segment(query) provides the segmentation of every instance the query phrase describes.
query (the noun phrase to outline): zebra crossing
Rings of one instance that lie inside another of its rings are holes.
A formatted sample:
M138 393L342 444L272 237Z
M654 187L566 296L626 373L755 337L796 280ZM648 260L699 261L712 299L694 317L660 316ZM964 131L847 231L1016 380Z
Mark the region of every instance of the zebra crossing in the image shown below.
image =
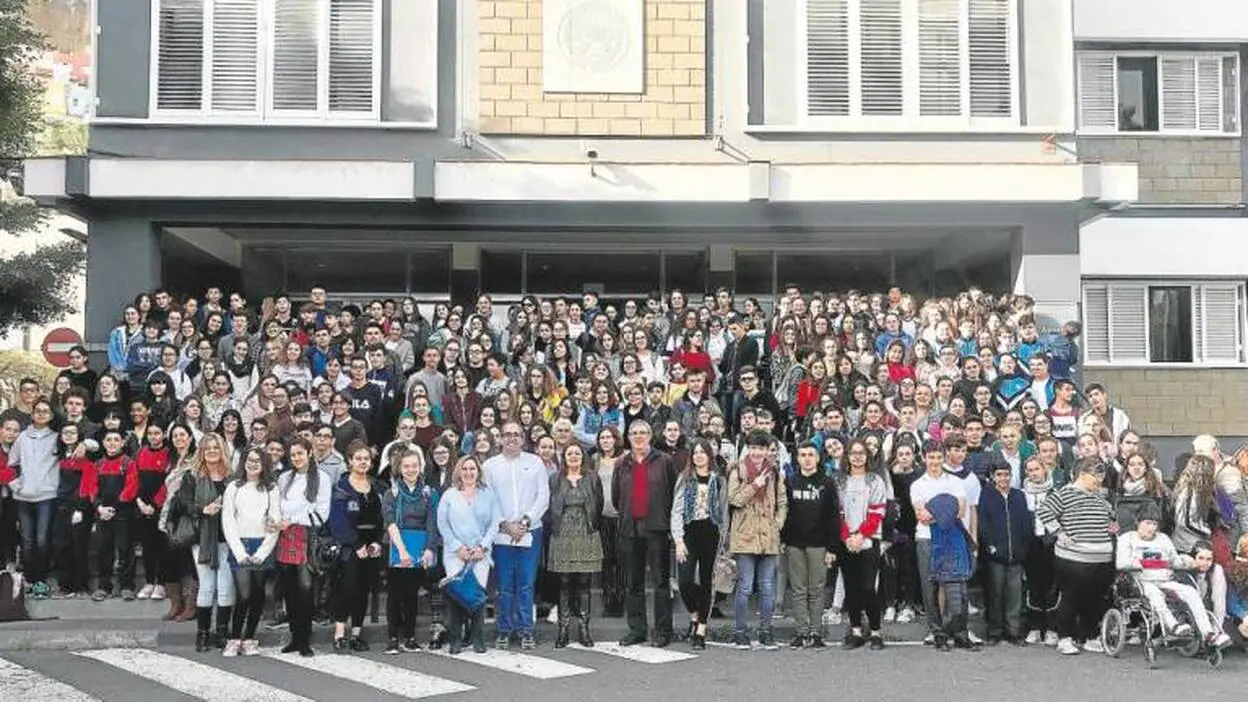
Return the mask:
M10 653L0 653L0 700L53 700L68 702L107 702L113 699L196 699L208 702L318 702L325 699L342 700L345 691L349 699L381 696L411 700L431 698L474 699L472 692L494 697L524 684L592 676L600 671L594 664L648 667L694 660L698 656L680 650L628 647L606 642L589 649L574 645L559 653L552 649L521 652L490 649L481 654L465 652L453 657L444 651L428 651L390 659L372 655L336 655L325 653L308 658L264 648L258 657L229 659L195 653L182 649L168 651L145 648L113 648L65 653L56 662L27 660ZM90 682L97 674L111 677L110 694L103 696ZM150 694L138 694L139 689L154 691ZM128 690L120 698L117 689Z

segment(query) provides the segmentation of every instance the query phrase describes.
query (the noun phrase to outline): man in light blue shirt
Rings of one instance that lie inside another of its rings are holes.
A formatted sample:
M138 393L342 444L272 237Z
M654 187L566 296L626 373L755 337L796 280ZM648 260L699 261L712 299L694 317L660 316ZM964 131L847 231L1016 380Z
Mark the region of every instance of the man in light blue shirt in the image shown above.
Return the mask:
M502 426L502 453L486 461L483 467L487 485L497 493L503 517L495 540L494 557L498 573L499 589L496 646L501 649L508 648L512 636L519 634L523 650L530 650L535 647L533 614L535 585L542 543L541 530L542 520L549 506L549 483L544 465L536 455L522 451L523 429L517 422L509 421Z

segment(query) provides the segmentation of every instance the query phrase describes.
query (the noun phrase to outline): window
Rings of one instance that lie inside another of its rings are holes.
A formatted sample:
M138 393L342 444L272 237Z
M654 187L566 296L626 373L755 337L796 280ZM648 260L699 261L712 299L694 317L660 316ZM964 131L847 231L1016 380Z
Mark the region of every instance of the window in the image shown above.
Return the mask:
M1238 55L1231 53L1133 53L1085 52L1078 56L1079 129L1085 133L1150 133L1232 135L1239 133Z
M804 51L799 51L799 71L804 122L848 129L941 129L998 128L1016 126L1017 56L1015 1L1009 0L803 0L804 10L798 17Z
M1151 284L1147 282L1113 281L1084 283L1084 339L1086 361L1091 364L1141 365L1154 364L1240 365L1246 362L1244 346L1245 325L1244 284L1217 282Z
M219 118L225 121L253 120L268 121L378 120L380 115L380 75L381 19L380 0L152 0L155 6L154 114L166 117Z

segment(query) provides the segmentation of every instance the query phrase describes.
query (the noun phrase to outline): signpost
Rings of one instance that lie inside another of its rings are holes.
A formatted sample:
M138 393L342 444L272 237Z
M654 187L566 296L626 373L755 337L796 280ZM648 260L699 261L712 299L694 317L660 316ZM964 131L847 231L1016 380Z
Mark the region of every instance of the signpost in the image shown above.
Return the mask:
M52 330L45 337L41 346L41 350L45 359L49 363L57 367L63 368L69 366L69 350L75 346L82 345L82 338L75 330L65 327L61 327Z

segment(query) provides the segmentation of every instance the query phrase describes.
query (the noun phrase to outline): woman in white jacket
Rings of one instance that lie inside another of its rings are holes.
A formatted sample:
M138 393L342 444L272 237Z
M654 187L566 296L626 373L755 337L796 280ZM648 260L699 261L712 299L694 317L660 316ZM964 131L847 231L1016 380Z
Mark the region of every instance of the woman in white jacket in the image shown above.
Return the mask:
M235 581L236 601L231 624L231 633L223 654L226 658L239 655L254 656L260 653L255 634L265 604L265 580L273 569L271 559L280 529L281 517L280 495L276 487L269 455L260 447L251 447L243 454L240 475L228 485L224 493L221 514L222 532L230 553L230 563Z
M307 438L295 437L288 450L287 461L290 467L279 476L276 490L280 496L282 519L280 524L283 534L279 541L277 560L279 565L280 589L284 596L291 634L289 643L282 649L283 653L298 653L306 658L314 654L310 646L311 630L314 613L314 576L309 566L307 553L308 533L328 520L331 504L333 480L314 464L312 443Z

